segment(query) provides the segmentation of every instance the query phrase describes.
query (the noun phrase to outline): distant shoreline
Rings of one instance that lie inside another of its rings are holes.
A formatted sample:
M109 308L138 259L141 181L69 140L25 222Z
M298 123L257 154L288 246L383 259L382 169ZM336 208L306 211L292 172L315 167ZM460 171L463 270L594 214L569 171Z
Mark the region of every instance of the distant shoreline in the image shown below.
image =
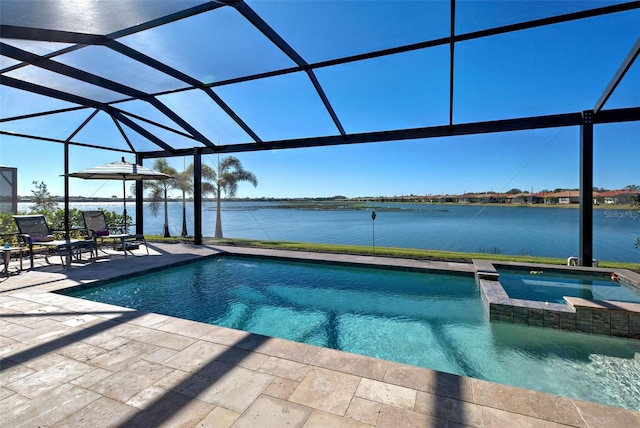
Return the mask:
M273 207L285 209L317 208L331 209L365 209L375 207L379 204L410 204L442 206L489 206L531 208L580 208L578 203L561 204L557 203L504 203L496 202L492 203L486 202L431 202L400 200L393 200L393 198L377 198L369 200L362 200L361 198L349 199L317 198L223 198L222 202L272 202L286 204L286 206ZM123 198L99 198L69 197L69 203L123 203ZM592 207L596 209L627 210L640 209L640 207L628 204L599 204ZM20 198L17 203L33 203L29 198ZM168 202L182 202L182 198L169 198ZM203 202L215 202L215 198L203 198ZM56 197L56 202L64 204L64 198ZM136 198L126 198L127 202L134 203ZM193 198L187 198L186 202L193 202ZM151 202L145 198L144 202Z

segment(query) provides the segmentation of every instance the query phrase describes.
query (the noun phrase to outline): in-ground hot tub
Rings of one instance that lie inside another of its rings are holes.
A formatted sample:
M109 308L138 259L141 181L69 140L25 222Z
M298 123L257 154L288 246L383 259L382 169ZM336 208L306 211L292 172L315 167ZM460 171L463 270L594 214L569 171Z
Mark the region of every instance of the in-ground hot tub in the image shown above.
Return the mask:
M620 337L640 340L640 275L631 271L597 268L563 267L552 265L531 265L516 263L480 261L473 261L476 268L476 280L480 288L481 296L490 320L508 322L525 325Z

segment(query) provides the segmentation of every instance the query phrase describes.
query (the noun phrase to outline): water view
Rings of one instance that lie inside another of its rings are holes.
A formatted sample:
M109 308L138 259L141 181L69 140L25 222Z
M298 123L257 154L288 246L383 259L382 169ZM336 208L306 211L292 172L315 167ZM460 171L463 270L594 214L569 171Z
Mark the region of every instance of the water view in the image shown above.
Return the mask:
M578 255L578 209L522 206L496 206L396 203L368 203L366 208L359 209L351 208L324 209L295 205L286 209L287 203L249 201L245 202L223 202L222 222L224 237L371 246L375 242L376 246L540 256L565 258ZM640 262L640 249L634 247L635 240L640 234L640 220L636 211L597 209L594 213L594 256L597 260ZM173 236L180 235L182 228L182 203L169 202L169 229ZM206 201L203 205L203 236L214 236L215 218L215 203ZM149 234L162 234L163 214L153 215L146 203L144 233ZM72 203L71 208L86 209L100 208L122 213L122 202L100 203ZM186 207L188 232L193 234L193 205L189 202ZM127 212L135 219L135 206L129 201ZM29 204L19 204L19 210L28 210ZM371 221L371 210L376 210L376 221Z

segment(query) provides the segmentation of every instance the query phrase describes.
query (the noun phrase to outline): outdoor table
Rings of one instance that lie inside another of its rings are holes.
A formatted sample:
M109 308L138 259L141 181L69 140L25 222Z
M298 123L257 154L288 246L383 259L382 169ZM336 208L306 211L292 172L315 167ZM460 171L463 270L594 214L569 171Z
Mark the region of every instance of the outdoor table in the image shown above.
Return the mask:
M12 254L19 254L19 272L23 270L23 255L24 247L1 247L4 255L4 272L8 278L9 276L9 265Z
M97 258L97 248L93 240L71 240L68 242L60 245L61 249L61 254L70 258L71 259L82 260L82 252L88 250L90 253L90 259L94 259L94 251ZM70 263L69 259L65 265L64 260L65 256L63 259L63 267L66 268Z

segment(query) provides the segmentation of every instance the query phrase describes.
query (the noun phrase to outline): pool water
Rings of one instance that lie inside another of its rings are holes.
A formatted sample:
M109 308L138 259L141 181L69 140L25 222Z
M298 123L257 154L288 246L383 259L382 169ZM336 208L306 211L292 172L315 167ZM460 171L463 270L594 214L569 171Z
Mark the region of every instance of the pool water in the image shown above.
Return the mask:
M221 257L107 284L99 287L64 293L73 296L153 312L346 351L437 370L640 411L640 342L635 341L488 321L474 279L464 276L246 258Z
M562 296L578 297L590 300L605 300L625 302L640 303L640 290L619 283L601 275L576 274L540 271L536 270L532 271L516 269L498 269L500 283L509 297L517 299L530 300L553 303L566 303Z

